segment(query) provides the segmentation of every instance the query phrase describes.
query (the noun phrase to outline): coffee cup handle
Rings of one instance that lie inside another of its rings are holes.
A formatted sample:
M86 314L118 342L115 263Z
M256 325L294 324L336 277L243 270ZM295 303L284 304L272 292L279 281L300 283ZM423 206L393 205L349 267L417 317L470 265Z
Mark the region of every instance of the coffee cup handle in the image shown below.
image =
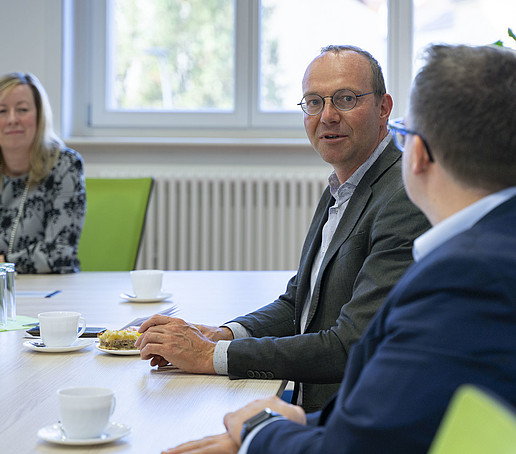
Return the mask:
M116 407L116 398L114 395L112 399L112 403L110 415L111 417L114 412Z
M84 318L82 317L79 318L79 323L83 324L82 325L80 330L77 335L77 337L79 337L85 332L86 328L86 323Z

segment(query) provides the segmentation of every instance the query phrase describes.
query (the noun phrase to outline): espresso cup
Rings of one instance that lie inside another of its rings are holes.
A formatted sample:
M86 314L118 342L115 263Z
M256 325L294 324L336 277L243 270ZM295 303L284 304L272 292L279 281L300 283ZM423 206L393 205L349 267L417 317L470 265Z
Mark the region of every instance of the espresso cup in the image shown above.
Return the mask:
M160 295L162 286L163 271L159 270L136 270L130 272L130 274L133 290L137 298L154 298Z
M91 439L100 437L108 425L111 416L114 411L116 404L114 393L111 389L99 387L72 387L61 389L57 392L58 396L62 427L66 436L71 439Z
M66 347L72 345L84 332L86 328L86 322L79 312L65 311L50 311L38 314L38 318L40 327L40 335L45 346L50 347ZM78 333L79 322L82 327Z

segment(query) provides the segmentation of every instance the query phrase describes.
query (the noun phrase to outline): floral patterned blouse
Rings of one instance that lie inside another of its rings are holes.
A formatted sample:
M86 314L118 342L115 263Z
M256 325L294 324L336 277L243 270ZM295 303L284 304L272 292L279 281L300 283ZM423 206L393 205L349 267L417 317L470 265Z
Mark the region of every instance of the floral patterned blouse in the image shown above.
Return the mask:
M6 261L15 263L16 271L20 273L69 273L81 271L77 254L78 244L84 221L86 207L85 184L82 157L73 149L62 149L56 163L49 174L36 186L30 187L16 232L12 253L5 257ZM0 254L7 255L13 225L17 215L26 185L27 175L19 177L9 177L4 175L2 189L0 196Z

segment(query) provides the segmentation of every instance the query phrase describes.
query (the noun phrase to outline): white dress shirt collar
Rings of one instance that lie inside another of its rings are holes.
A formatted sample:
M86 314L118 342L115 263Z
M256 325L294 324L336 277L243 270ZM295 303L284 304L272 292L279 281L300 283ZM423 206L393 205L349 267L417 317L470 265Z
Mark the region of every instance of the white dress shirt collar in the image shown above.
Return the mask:
M329 187L332 195L339 203L339 199L347 200L349 198L346 193L351 189L351 194L360 182L362 178L384 150L392 138L390 131L369 157L346 181L341 184L334 170L328 177Z

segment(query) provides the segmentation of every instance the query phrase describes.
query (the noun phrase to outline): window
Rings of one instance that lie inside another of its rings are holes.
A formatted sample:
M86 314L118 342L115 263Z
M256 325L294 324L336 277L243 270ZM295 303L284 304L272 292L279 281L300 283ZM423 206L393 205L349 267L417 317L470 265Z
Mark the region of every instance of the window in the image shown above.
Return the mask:
M425 46L433 42L443 42L451 44L484 45L493 43L502 40L506 46L516 48L516 42L508 37L507 31L511 26L516 32L516 2L509 0L414 0L414 44L413 48L414 74L421 65L420 56Z
M259 85L259 110L263 112L272 112L298 110L297 104L302 96L300 84L302 76L307 66L323 47L330 44L353 44L366 49L374 49L375 56L383 67L387 65L387 1L372 2L351 0L325 0L321 3L314 4L314 0L262 0L260 14L259 56L260 60ZM364 22L369 26L363 27Z
M235 107L235 14L235 6L233 0L149 1L123 0L111 0L108 4L108 42L106 90L107 94L107 109L112 111L215 112L231 112Z
M394 115L403 115L415 59L424 45L436 41L482 44L493 42L506 36L509 19L516 17L515 4L512 0L337 0L189 0L107 0L103 2L76 0L70 14L74 21L74 41L73 57L73 97L71 133L79 135L112 135L206 137L304 137L301 112L297 105L302 96L301 81L306 66L324 45L338 43L353 44L370 51L383 67L388 89L395 99ZM478 15L482 16L482 27L478 27Z

